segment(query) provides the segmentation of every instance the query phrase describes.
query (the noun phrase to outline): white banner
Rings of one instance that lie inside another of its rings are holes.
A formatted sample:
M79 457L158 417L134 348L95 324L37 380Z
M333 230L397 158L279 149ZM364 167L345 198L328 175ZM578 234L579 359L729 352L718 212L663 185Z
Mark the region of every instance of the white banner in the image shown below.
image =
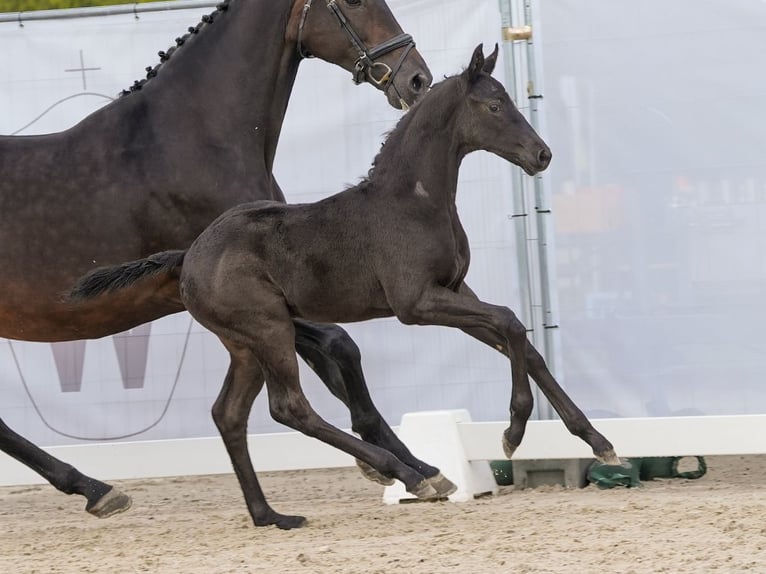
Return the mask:
M682 0L676 3L562 0L535 4L540 22L535 31L542 71L547 133L554 155L550 176L556 231L556 264L565 386L585 412L592 415L639 416L766 413L766 390L761 376L766 360L759 330L766 311L762 298L765 270L760 254L766 189L765 126L760 113L766 82L751 59L766 52L766 3L747 0ZM0 340L0 418L37 444L50 445L133 436L133 440L216 435L209 412L225 372L228 358L219 342L183 314L134 330L133 336L54 345ZM65 129L144 76L144 68L210 8L162 13L0 24L0 134L33 134ZM510 371L505 358L455 330L406 327L391 319L346 326L360 347L373 398L389 421L396 424L405 411L467 407L475 420L505 420L510 393ZM302 63L274 168L290 202L314 201L361 178L398 115L372 87L354 87L348 73L320 61ZM519 308L509 166L488 153L470 155L460 173L459 208L473 251L469 282L484 300ZM404 30L414 36L436 79L461 70L479 41L489 47L500 38L500 14L495 0L389 0ZM300 374L311 403L333 424L349 427L347 411L304 366ZM281 431L268 415L265 397L258 397L249 432Z
M184 314L168 317L124 335L86 342L47 344L0 340L0 415L10 427L38 444L53 445L92 440L128 438L135 440L217 435L209 413L226 371L228 357L219 341ZM212 8L115 16L0 24L0 50L3 73L0 77L0 133L24 135L66 129L145 75L144 68L157 62L157 52L168 47ZM393 425L409 410L468 407L475 420L505 419L510 393L510 370L506 359L456 330L405 327L393 319L347 326L362 352L363 363L375 402ZM321 61L307 61L301 65L279 148L275 171L289 202L312 201L338 191L365 175L382 141L401 113L389 107L383 95L368 86L354 87L349 73ZM461 171L460 212L473 246L471 283L487 301L513 305L517 299L508 164L488 154L476 154L467 159ZM436 79L463 70L478 42L490 49L500 38L500 18L497 3L471 0L389 1L403 29L414 36ZM311 403L328 421L346 428L351 424L346 410L304 365L300 374ZM270 420L265 395L256 400L249 432L271 432L285 429Z
M750 0L677 0L672 2L612 0L538 2L541 14L548 138L554 155L550 178L554 199L563 356L568 390L587 411L602 415L632 416L713 415L766 413L766 343L761 332L766 318L766 267L764 259L766 204L766 125L763 109L766 81L760 62L766 52L766 2Z

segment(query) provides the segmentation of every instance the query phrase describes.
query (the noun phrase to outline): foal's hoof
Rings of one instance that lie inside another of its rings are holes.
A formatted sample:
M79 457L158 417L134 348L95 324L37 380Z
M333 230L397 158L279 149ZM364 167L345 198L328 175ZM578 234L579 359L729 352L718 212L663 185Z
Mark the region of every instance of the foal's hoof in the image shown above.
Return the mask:
M363 461L356 459L356 463L365 478L384 486L390 486L394 484L395 480L392 478L388 477L381 473L373 467Z
M507 437L507 430L502 437L502 445L504 453L507 459L511 459L517 448L517 446L512 445L509 441Z
M269 526L274 525L281 529L286 530L303 527L307 524L306 518L302 516L283 515L272 511L267 517L254 519L255 526Z
M440 471L437 475L426 479L426 480L435 490L439 498L446 498L457 491L457 485L445 477Z
M86 504L86 511L99 518L107 518L111 516L128 510L132 504L131 498L117 489L113 487L108 492L95 502Z
M610 449L599 454L594 453L598 461L606 465L615 466L621 466L622 462L613 449Z
M407 489L411 494L415 495L418 499L425 500L431 500L440 498L439 494L435 488L431 485L426 478L418 483L411 489Z

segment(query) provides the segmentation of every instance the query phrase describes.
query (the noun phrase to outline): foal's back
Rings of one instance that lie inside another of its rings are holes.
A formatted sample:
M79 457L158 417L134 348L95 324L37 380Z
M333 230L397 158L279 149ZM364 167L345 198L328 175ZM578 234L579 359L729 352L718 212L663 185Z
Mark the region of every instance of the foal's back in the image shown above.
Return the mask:
M242 205L229 211L216 220L193 244L187 254L181 279L183 297L190 311L221 305L244 309L253 304L252 299L276 292L284 300L292 315L317 321L351 322L393 315L377 276L377 271L382 261L390 259L385 246L372 245L372 230L379 229L385 216L375 212L374 203L357 187L316 203L287 205L275 202L261 201Z

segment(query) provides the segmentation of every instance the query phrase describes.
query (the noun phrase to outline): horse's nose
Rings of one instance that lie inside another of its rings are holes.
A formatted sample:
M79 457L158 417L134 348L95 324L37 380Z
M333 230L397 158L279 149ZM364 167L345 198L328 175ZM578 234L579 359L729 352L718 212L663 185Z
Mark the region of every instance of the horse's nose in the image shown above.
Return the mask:
M431 81L424 73L418 72L411 78L410 83L410 87L414 94L420 94L424 92L429 88Z
M545 147L539 151L537 157L538 163L544 170L548 166L552 158L552 154L549 148Z

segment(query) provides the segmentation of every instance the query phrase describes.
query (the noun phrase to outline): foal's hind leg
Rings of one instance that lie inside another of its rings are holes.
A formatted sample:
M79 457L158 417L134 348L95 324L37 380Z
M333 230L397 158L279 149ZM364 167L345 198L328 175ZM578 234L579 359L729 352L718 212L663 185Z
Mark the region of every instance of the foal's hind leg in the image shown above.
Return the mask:
M86 511L100 518L105 518L129 509L131 505L131 498L113 487L83 474L70 465L57 459L36 446L13 431L0 418L0 450L20 461L42 476L57 489L67 494L79 494L87 498Z
M527 342L526 349L526 359L528 371L561 418L568 430L574 435L579 437L592 448L595 456L602 462L609 464L621 464L611 443L600 433L595 429L587 418L560 386L550 372L543 358L531 343ZM483 328L462 328L463 331L499 351L505 355L510 356L508 350L496 333L491 330ZM503 442L506 453L510 458L519 443L513 441L507 430ZM461 289L461 293L479 300L465 283Z
M319 324L295 319L296 339L296 350L317 374L333 394L347 406L350 411L353 431L357 433L367 442L388 450L404 463L417 471L427 479L436 490L440 497L447 497L456 490L456 485L444 477L438 469L416 458L396 435L380 414L371 399L361 366L361 359L358 347L345 331L337 325ZM367 478L385 485L393 484L393 478L382 474L366 463L357 458L357 464Z
M252 404L264 384L263 375L258 363L250 352L222 339L231 356L231 363L222 388L212 410L213 419L221 435L231 460L252 519L256 526L275 525L283 529L290 529L302 526L307 522L304 517L279 514L272 509L267 502L259 483L250 458L247 443L247 423Z
M392 476L402 481L407 491L422 499L439 498L438 494L420 473L403 463L389 451L363 441L336 428L325 421L311 408L300 386L297 361L293 350L295 341L294 327L286 307L279 311L276 305L263 299L258 302L259 317L252 317L253 330L249 334L252 339L251 347L256 353L265 372L271 413L275 420L338 448L370 465L386 476Z

